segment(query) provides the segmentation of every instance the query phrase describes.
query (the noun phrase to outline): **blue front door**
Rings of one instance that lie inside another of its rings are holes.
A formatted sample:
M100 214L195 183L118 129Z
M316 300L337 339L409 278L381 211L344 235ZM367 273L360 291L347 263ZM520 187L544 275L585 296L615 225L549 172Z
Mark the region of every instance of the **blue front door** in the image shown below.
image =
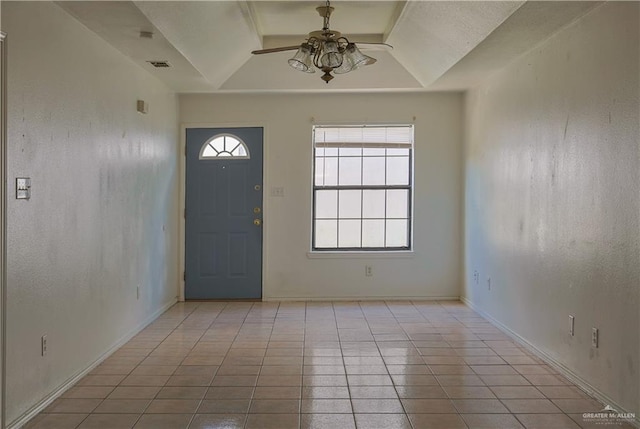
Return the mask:
M186 136L185 251L185 299L259 299L262 295L262 183L263 128L194 128L187 130Z

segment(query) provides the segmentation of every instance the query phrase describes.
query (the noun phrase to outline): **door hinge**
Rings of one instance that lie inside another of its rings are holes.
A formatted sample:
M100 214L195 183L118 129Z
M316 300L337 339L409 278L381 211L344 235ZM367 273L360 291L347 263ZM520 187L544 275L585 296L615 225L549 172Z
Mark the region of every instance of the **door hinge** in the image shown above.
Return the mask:
M186 212L187 214L186 209L184 209L183 214L183 218L187 219L186 218Z
M184 156L186 157L187 155L187 148L185 144Z
M183 271L183 280L186 281L186 271Z

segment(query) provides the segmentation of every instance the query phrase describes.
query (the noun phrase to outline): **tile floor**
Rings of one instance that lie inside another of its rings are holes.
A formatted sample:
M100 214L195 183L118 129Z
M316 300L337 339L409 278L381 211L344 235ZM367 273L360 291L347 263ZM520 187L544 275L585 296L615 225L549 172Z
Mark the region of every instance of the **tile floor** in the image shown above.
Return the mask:
M180 303L174 306L64 394L28 424L27 429L212 429L216 428L275 429L364 429L545 428L603 428L594 422L584 422L582 413L600 411L603 407L460 302L389 302ZM606 428L632 426L610 425Z

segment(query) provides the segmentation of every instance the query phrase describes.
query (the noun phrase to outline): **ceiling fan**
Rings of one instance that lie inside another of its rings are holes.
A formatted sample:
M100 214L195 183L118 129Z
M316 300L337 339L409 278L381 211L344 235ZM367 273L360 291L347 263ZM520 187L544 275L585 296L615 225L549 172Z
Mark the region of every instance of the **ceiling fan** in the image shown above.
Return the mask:
M295 69L307 73L315 73L316 68L323 72L321 79L327 83L335 77L330 73L341 74L346 73L371 64L376 63L376 59L362 53L357 47L355 42L351 42L338 31L331 30L329 22L330 16L334 9L327 0L325 5L315 9L323 19L323 26L322 30L313 31L308 34L308 38L300 45L278 47L251 51L255 55L294 50L297 50L296 54L288 61L289 65ZM367 43L357 42L363 44L383 45L392 48L390 44L382 43Z

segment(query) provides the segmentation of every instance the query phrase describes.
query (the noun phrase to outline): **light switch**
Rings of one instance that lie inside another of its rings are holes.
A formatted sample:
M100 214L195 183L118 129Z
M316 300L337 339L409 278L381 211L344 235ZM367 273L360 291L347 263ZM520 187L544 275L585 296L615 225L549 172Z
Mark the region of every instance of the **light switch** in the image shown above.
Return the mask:
M31 193L31 182L30 178L16 178L16 199L30 199Z

